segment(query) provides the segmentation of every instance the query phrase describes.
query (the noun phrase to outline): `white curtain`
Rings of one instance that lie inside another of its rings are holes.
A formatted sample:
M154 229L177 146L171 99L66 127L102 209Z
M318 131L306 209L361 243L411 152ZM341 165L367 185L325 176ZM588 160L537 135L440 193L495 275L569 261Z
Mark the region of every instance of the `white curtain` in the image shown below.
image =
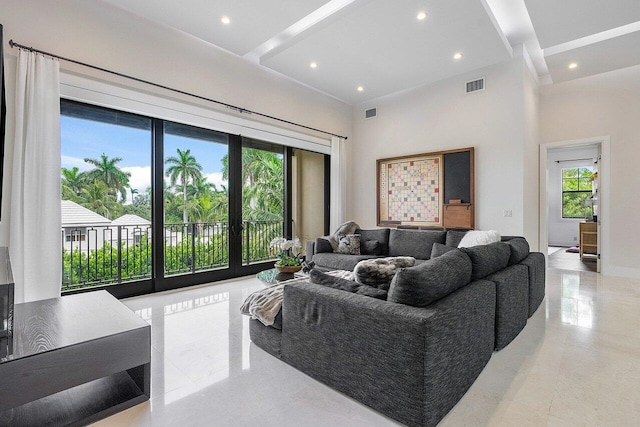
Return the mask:
M16 289L15 294L16 302L24 302L56 297L60 295L61 283L61 204L60 175L61 162L60 151L60 117L59 62L41 55L21 50L18 55L15 112L16 117L12 181L10 230L10 253Z
M330 209L330 233L333 233L342 224L346 221L346 164L347 160L346 149L346 142L343 138L332 137L331 144L331 174Z

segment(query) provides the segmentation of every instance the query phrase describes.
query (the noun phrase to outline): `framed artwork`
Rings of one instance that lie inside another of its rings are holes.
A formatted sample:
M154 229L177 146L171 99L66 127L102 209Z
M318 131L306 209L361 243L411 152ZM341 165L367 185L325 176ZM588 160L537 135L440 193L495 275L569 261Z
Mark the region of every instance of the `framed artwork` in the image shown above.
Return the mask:
M377 222L378 226L393 227L403 226L407 228L443 227L473 229L474 222L474 147L382 159L377 159Z
M378 224L386 226L408 225L417 226L442 226L443 188L443 175L442 170L443 158L442 154L435 153L384 159L377 160L377 172Z

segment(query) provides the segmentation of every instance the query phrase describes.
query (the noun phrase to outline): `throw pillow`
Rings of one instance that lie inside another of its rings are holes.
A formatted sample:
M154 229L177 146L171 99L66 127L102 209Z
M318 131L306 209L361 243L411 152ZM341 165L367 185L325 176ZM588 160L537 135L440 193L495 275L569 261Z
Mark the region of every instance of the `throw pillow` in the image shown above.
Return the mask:
M497 242L487 245L483 245L461 249L470 257L472 264L472 280L476 280L481 279L502 269L507 267L511 253L509 245L504 242Z
M388 253L389 240L390 228L383 228L379 229L364 230L362 229L356 231L355 234L359 234L361 237L361 246L363 242L377 240L379 243L379 253L373 254L371 255L387 255Z
M526 258L529 254L530 248L528 243L525 238L520 237L516 237L505 242L510 246L511 253L509 261L509 266L520 262Z
M355 234L346 235L340 236L337 252L338 253L354 255L360 255L360 236Z
M480 231L482 230L473 230L467 232L458 244L458 248L471 247L481 245L485 245L496 242L500 242L501 238L500 234L494 230Z
M333 249L330 242L326 239L322 238L318 238L315 240L315 244L314 253L332 253Z
M361 239L361 245L360 250L361 254L366 255L381 255L381 247L379 241L377 240L362 241L362 236Z
M313 268L310 273L310 282L316 284L342 290L345 291L384 300L388 299L386 290L379 289L342 278L329 275Z
M410 267L415 264L415 259L411 257L393 257L389 258L382 258L366 260L361 261L355 266L354 271L355 280L360 283L381 289L388 290L391 281L399 268Z
M456 249L457 248L438 243L437 242L433 244L431 255L431 259L438 257L452 250Z
M470 282L472 266L469 258L462 250L453 250L437 258L428 260L417 266L399 270L392 280L388 296L388 301L419 307L425 307L446 296Z

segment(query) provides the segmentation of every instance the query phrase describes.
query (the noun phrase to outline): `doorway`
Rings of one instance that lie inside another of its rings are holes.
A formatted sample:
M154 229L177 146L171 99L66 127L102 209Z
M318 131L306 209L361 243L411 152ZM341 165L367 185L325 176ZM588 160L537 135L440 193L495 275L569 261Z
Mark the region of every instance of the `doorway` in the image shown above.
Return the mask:
M608 204L607 194L608 184L609 140L607 136L589 139L565 141L542 144L540 148L541 186L540 199L540 237L541 247L548 259L549 268L566 270L602 272L607 257L607 236Z

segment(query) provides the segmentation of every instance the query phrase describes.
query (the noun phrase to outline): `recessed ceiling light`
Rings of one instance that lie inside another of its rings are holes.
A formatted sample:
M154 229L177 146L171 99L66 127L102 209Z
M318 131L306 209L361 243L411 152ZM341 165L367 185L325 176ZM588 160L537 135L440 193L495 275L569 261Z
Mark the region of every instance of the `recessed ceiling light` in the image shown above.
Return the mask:
M357 89L357 91L361 92L365 90L364 89L363 86L358 86Z
M417 19L419 20L423 20L427 17L427 13L423 11L420 11L417 15Z
M315 69L318 66L316 62L311 62L310 65L310 67Z
M455 53L453 57L453 58L457 60L462 58L463 54L462 56L462 53L461 53L457 52L459 53Z
M221 22L226 25L231 23L229 22L231 22L229 17L225 16L224 16L221 18Z
M568 67L569 69L573 69L577 68L578 64L574 62L570 63Z

